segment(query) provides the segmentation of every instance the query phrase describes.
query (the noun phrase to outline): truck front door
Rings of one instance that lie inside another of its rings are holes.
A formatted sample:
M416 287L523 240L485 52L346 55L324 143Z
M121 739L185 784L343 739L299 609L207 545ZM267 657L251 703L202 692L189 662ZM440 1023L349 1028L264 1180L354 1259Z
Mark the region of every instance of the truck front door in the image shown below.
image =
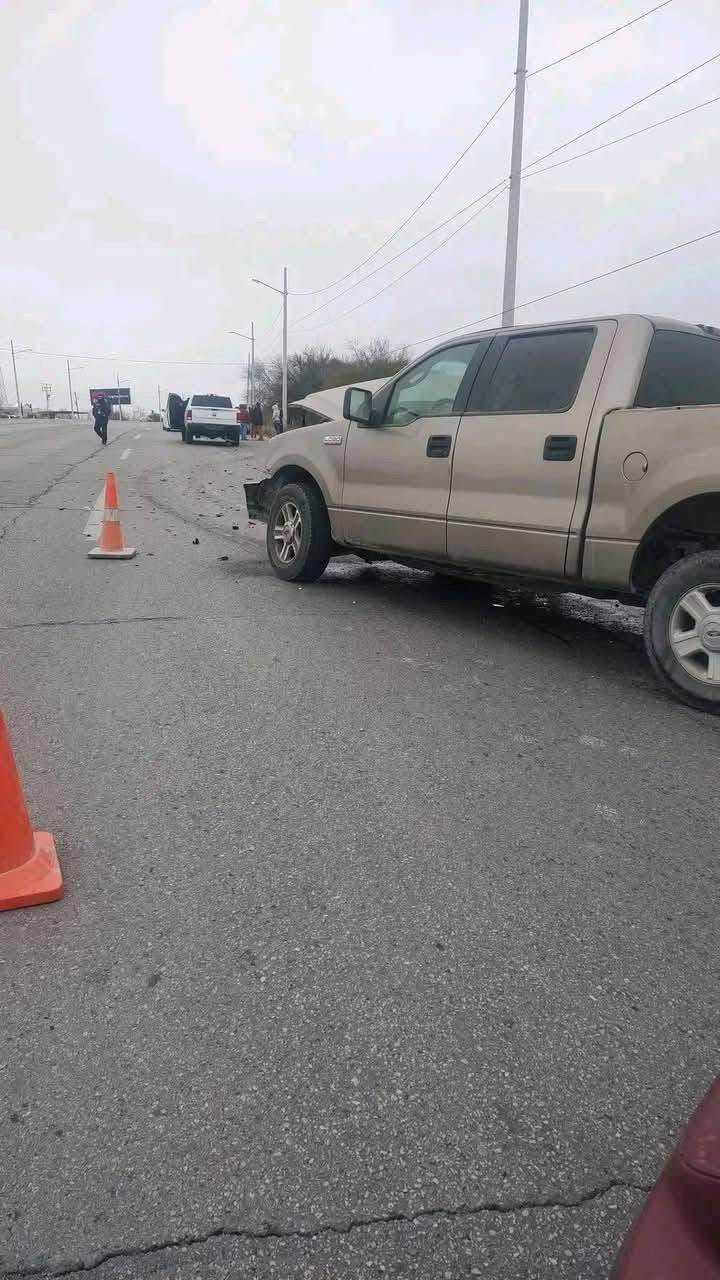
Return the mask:
M459 404L464 403L482 343L474 340L447 346L416 363L397 378L390 391L379 395L379 421L372 427L351 423L346 444L342 505L339 523L342 540L357 547L393 551L436 560L446 558L446 523L453 451L460 418Z
M448 516L448 557L459 564L482 565L558 577L564 576L567 544L577 493L581 461L592 411L617 324L612 320L498 335L476 377L457 433Z

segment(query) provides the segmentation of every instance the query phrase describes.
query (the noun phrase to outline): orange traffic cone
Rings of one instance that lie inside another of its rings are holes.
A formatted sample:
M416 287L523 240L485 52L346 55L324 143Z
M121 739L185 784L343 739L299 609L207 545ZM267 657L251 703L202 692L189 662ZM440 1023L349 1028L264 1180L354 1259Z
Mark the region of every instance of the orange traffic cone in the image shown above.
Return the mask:
M136 553L135 548L124 547L120 521L115 476L113 472L108 472L106 476L103 519L101 526L100 540L97 546L91 549L87 554L92 558L128 559L134 557Z
M0 712L0 910L15 908L54 901L62 895L63 883L53 838L48 832L34 832L31 827L10 745L4 718Z

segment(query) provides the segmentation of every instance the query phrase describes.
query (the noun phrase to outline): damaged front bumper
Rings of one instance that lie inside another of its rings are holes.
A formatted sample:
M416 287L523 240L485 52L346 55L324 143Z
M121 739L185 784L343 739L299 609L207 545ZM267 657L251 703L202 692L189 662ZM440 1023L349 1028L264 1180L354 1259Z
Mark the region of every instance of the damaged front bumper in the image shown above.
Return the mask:
M257 483L248 483L244 485L248 515L249 519L267 523L271 493L271 482L268 478Z

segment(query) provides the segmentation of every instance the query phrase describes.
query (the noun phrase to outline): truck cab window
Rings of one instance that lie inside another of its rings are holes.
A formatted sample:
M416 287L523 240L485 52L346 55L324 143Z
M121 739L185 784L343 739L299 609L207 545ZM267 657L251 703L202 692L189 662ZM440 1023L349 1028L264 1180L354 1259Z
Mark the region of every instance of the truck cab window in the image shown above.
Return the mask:
M720 404L720 338L678 330L657 330L651 341L635 399L635 407L654 408L687 405Z
M399 378L393 387L383 420L389 425L405 425L419 418L451 414L462 380L478 346L477 341L440 350L414 366Z
M568 410L575 400L595 338L595 332L592 328L511 336L507 341L488 384L480 375L471 394L468 411L488 413L558 413Z

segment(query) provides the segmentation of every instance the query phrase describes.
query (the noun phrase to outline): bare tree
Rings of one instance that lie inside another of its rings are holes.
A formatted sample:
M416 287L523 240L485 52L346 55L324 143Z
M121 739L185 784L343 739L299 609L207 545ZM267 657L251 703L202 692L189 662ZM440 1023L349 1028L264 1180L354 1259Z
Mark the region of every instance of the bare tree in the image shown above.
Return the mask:
M315 392L334 387L390 376L406 364L408 357L406 349L394 349L386 338L377 338L364 345L357 342L351 343L349 356L339 356L326 346L310 347L291 354L288 359L288 397L290 402L301 399ZM267 363L256 362L256 384L259 396L265 405L281 402L282 364L280 357L274 357Z

